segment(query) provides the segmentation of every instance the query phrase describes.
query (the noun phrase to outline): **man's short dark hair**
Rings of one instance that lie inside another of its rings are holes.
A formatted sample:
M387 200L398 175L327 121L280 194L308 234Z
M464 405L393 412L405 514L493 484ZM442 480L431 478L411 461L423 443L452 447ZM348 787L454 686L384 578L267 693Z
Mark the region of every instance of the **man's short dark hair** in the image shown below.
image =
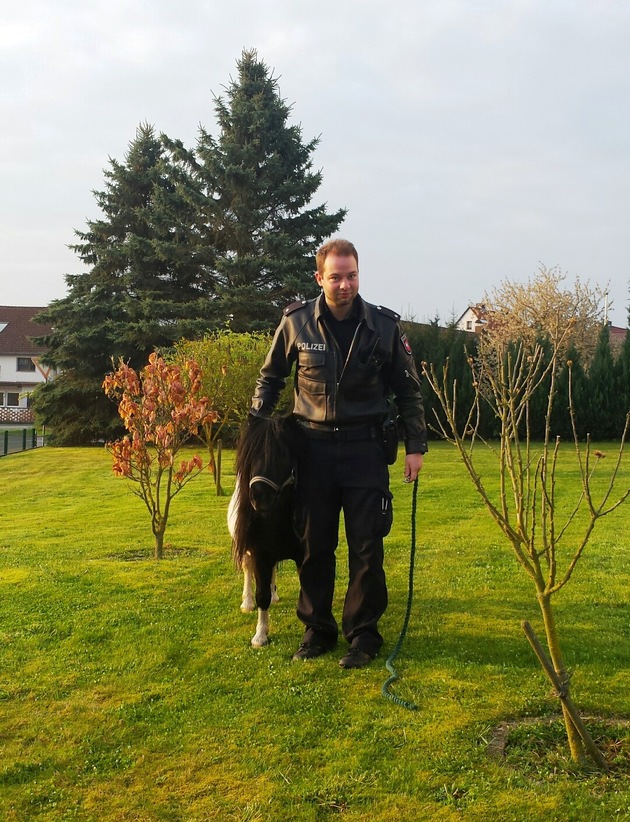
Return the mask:
M344 239L335 239L329 241L320 247L316 253L316 261L318 273L322 274L326 257L330 254L341 256L350 256L354 257L358 269L358 253L354 245L350 242Z

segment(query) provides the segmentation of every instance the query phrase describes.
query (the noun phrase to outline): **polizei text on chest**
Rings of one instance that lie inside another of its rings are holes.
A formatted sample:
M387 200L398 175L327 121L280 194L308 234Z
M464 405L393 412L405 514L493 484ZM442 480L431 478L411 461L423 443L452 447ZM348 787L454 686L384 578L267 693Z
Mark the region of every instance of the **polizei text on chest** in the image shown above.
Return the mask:
M326 351L326 343L321 343L298 342L296 346L298 350L305 351Z

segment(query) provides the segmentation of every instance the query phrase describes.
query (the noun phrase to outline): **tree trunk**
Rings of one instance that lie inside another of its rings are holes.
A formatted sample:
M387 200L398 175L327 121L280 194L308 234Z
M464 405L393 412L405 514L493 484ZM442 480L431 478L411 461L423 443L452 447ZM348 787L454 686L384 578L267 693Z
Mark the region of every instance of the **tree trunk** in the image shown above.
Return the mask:
M522 626L527 637L543 668L554 687L557 694L561 700L566 723L566 718L568 714L585 747L595 763L604 771L608 771L608 767L602 754L595 744L576 707L560 681L552 663L545 652L532 627L527 621L523 621Z
M564 694L569 695L570 683L570 678L566 670L559 644L556 625L549 594L538 594L538 600L543 619L547 644L553 666ZM581 737L562 699L561 701L563 714L572 759L577 762L582 761L584 754L584 748Z
M155 539L154 554L154 558L158 560L163 558L164 534L164 528L154 533Z
M222 439L218 439L217 444L217 453L215 469L216 491L217 496L222 496L224 492L223 491L221 483L222 452Z

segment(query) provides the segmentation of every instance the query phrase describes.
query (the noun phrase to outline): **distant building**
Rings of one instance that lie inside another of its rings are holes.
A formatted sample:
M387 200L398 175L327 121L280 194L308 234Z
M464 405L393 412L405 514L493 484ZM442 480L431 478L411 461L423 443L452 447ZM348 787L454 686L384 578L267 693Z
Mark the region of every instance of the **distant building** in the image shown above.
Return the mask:
M610 345L613 356L617 357L621 350L627 333L627 329L610 325L609 324Z
M486 321L485 316L485 308L484 304L477 304L466 309L456 322L456 327L460 330L466 331L472 333L479 333L484 326ZM610 346L614 357L618 357L627 333L627 329L614 326L609 323Z
M43 307L28 307L0 306L0 423L33 423L33 417L29 407L29 394L39 384L47 381L55 375L51 369L42 365L40 360L46 349L36 344L32 338L50 333L51 328L45 325L35 324L32 320L35 315L44 310Z
M485 322L485 306L482 304L473 305L468 307L455 323L457 329L473 333L479 333Z

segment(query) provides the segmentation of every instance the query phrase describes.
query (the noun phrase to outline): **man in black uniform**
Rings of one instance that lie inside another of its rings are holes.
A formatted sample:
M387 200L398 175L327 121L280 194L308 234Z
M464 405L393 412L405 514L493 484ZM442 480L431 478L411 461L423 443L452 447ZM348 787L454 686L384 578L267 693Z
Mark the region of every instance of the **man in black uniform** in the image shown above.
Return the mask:
M358 253L347 240L333 240L318 249L316 279L323 293L314 300L296 302L285 309L257 383L251 411L252 416L270 416L295 363L294 412L302 440L298 464L296 523L305 545L305 557L299 570L301 589L296 613L305 626L304 638L293 660L313 659L330 650L337 644L338 626L332 612L340 513L343 509L349 554L349 582L343 608L342 631L350 647L339 663L343 668L360 668L374 659L383 642L377 625L387 606L387 592L383 561L383 540L392 526L392 510L387 455L383 440L383 425L393 396L406 443L404 481L413 482L418 475L428 445L418 376L407 339L400 326L400 317L390 310L364 302L359 295Z

